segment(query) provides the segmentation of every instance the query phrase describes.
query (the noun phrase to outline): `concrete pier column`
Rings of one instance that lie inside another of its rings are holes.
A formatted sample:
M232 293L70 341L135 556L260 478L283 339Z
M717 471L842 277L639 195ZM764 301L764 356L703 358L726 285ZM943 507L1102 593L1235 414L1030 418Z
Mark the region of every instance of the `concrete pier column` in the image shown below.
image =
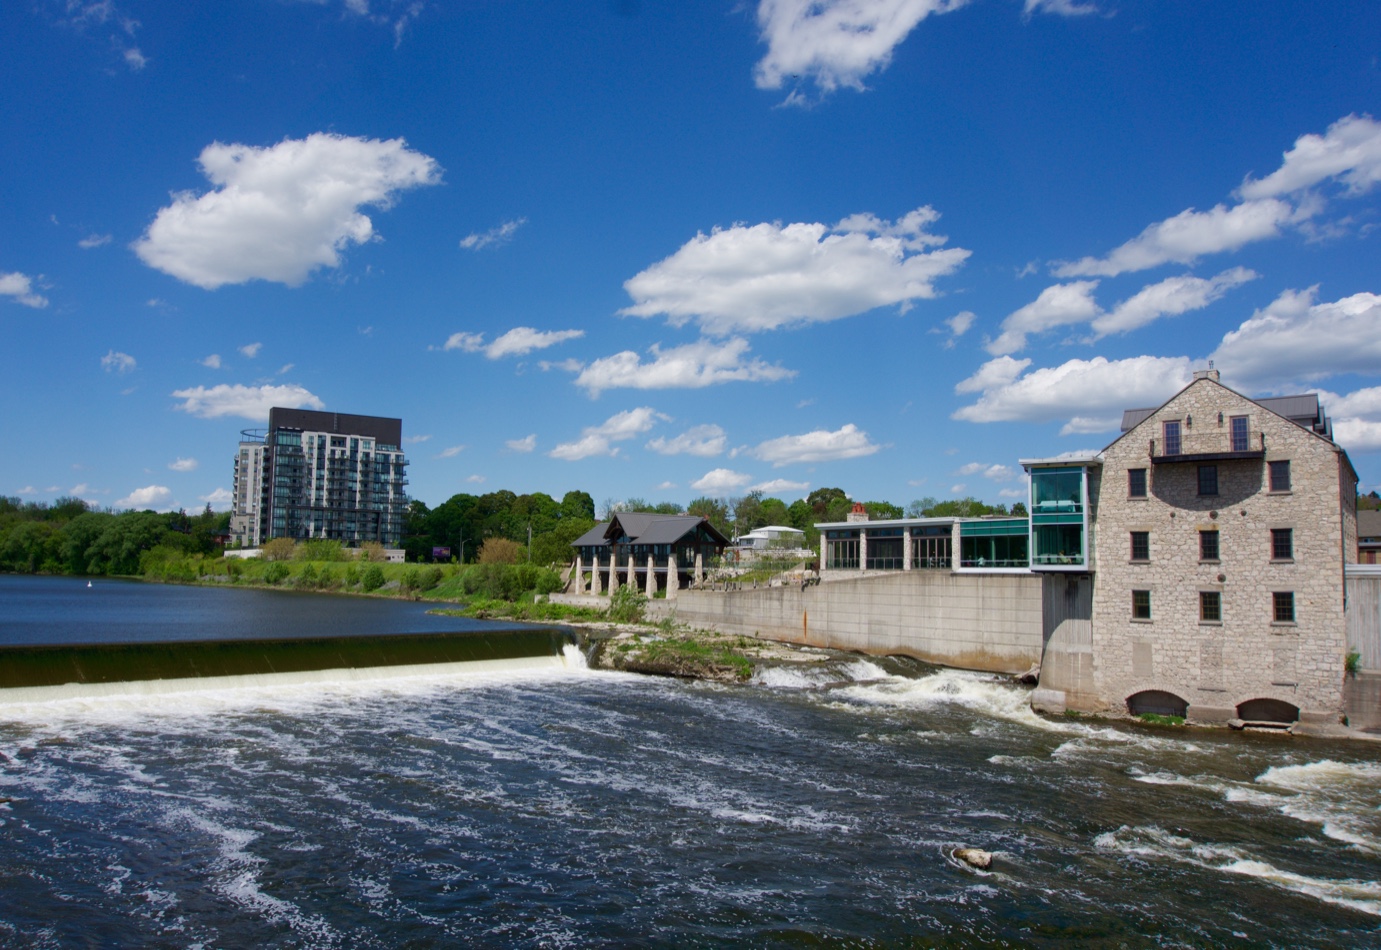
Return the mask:
M577 595L584 595L583 558L581 555L577 555L575 562L575 567L574 580L575 578L574 593Z
M867 537L866 530L860 528L859 535L859 570L866 570L867 558Z
M677 599L677 593L679 589L679 565L677 556L674 549L669 557L668 562L668 569L666 587L667 592L666 596L668 600L673 600Z
M609 579L609 593L611 598L617 590L619 586L617 556L612 550L610 556Z
M909 571L912 567L912 540L909 533L910 528L902 528L903 533L902 537L903 543L903 571Z
M628 558L627 566L626 583L630 586L636 588L636 566L634 557L630 550Z
M650 600L654 597L657 591L657 583L655 569L655 561L654 556L649 554L647 564L646 591L646 595Z
M827 563L828 543L825 531L820 532L820 549L819 572L822 576L825 571Z
M598 552L593 557L591 593L595 595L600 595L602 591L601 567Z
M694 580L697 585L702 584L704 577L703 552L697 551L695 557Z

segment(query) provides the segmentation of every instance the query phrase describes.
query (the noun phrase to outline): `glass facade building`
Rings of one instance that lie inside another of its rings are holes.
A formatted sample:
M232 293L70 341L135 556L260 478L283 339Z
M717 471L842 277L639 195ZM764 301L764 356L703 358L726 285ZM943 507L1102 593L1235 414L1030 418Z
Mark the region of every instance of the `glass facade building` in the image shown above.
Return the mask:
M406 470L407 461L401 450L401 419L290 409L272 408L267 430L244 430L236 460L232 538L244 547L255 547L273 538L336 540L351 548L369 540L393 548L401 546L404 516L408 506Z

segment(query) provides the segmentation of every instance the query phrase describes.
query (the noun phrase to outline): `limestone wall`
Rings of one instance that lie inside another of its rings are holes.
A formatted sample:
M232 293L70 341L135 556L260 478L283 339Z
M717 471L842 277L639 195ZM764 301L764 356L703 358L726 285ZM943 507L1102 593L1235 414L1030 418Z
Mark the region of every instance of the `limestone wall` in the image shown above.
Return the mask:
M1238 704L1253 698L1279 699L1301 708L1303 720L1335 718L1340 710L1345 637L1342 568L1347 515L1339 500L1348 487L1339 482L1345 466L1337 446L1208 379L1200 379L1105 451L1098 520L1093 625L1094 678L1099 703L1113 708L1141 690L1166 690L1189 701L1191 717L1210 720L1231 718ZM1218 495L1199 496L1197 462L1150 464L1150 441L1163 453L1162 421L1179 418L1185 431L1184 452L1229 452L1230 417L1247 415L1253 450L1265 435L1266 459L1218 460ZM1291 461L1291 491L1269 492L1266 461ZM1296 622L1275 623L1272 593L1294 591ZM1293 529L1293 559L1272 559L1271 528ZM1222 622L1200 620L1199 591L1221 592ZM1128 468L1148 469L1148 498L1127 497ZM1153 617L1147 622L1132 619L1132 590L1150 590ZM1149 532L1151 558L1143 563L1130 561L1130 532ZM1215 562L1200 561L1199 533L1217 530L1221 557Z
M678 621L731 633L876 654L901 654L960 668L1019 673L1040 661L1042 646L1041 578L1034 575L981 575L919 570L870 575L802 588L798 586L731 591L679 591L677 599L653 601L649 608L659 616L671 611Z

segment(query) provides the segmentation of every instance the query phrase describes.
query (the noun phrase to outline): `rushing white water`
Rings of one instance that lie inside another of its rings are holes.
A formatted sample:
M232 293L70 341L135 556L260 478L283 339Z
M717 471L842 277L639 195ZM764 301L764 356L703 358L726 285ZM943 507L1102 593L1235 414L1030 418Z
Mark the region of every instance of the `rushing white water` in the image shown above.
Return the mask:
M377 947L432 945L519 947L590 946L1009 945L1352 947L1377 944L1381 915L1381 767L1363 747L1221 732L1154 729L1032 714L1027 692L1001 677L952 671L893 676L891 661L843 658L813 669L782 665L745 687L590 671L574 645L539 663L468 664L293 674L234 683L203 681L0 700L0 822L6 879L0 902L0 946L80 946L96 934L111 945ZM977 846L997 855L984 874L952 859L957 846Z

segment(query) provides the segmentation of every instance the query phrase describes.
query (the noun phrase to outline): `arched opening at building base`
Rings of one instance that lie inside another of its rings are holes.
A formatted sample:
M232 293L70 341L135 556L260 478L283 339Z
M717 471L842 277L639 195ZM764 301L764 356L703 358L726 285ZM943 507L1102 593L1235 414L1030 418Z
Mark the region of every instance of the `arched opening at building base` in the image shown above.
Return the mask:
M1188 702L1175 694L1160 690L1146 690L1129 696L1126 701L1129 713L1134 716L1151 714L1184 718L1187 714Z
M1278 699L1256 698L1237 705L1237 718L1246 722L1273 722L1287 725L1299 721L1299 707Z

